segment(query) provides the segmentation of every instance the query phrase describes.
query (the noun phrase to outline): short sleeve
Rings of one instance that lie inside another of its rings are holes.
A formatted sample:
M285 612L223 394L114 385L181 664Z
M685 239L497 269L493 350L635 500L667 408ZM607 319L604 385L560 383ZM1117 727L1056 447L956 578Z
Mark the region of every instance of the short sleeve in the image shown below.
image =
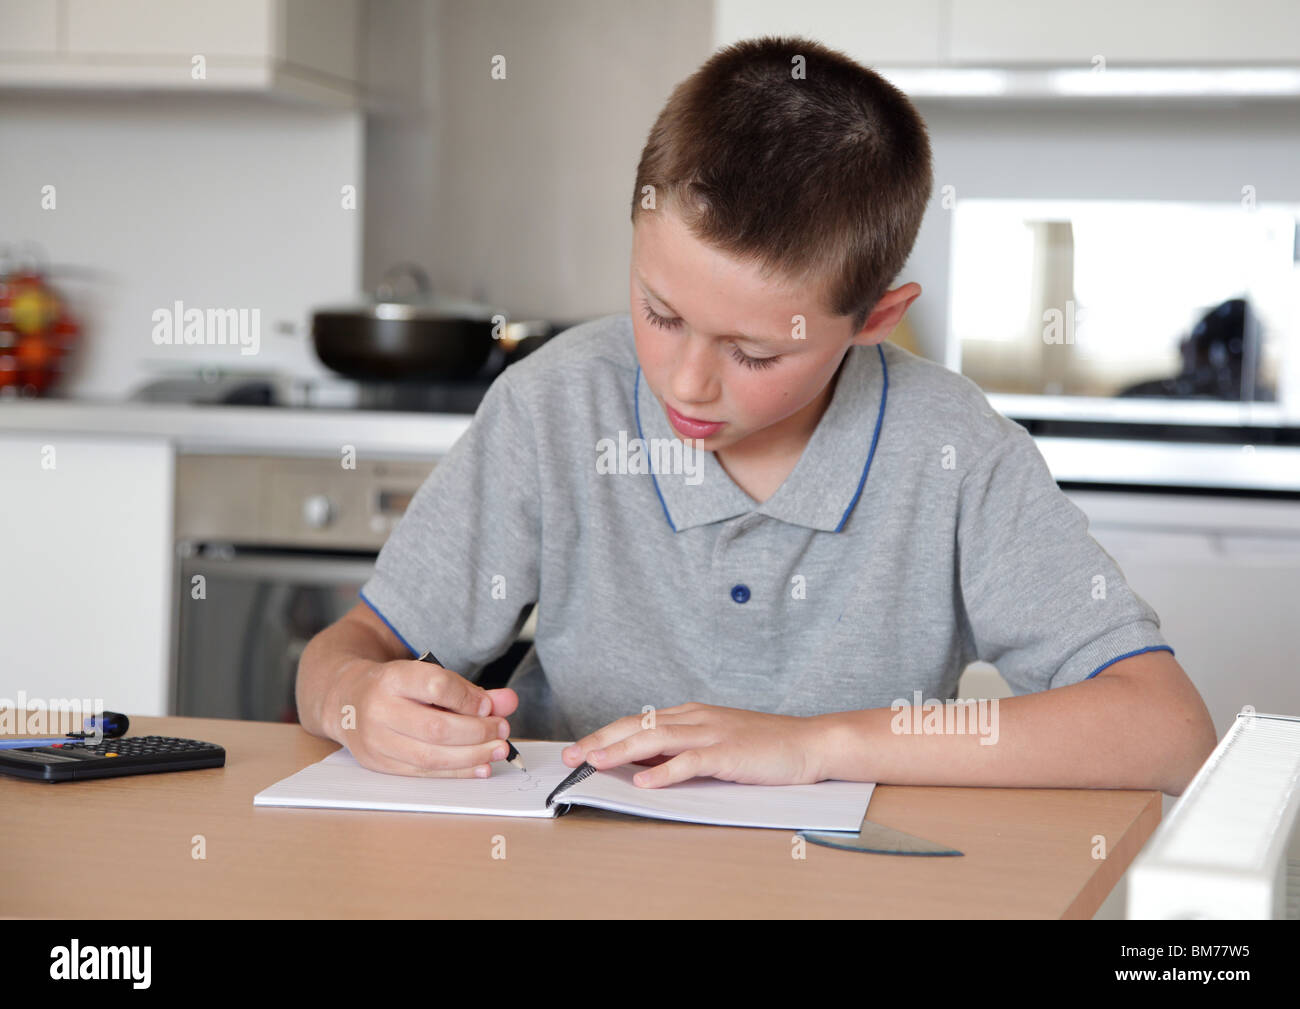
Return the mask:
M538 596L541 523L536 440L526 407L510 384L508 371L492 383L468 428L421 485L378 556L373 574L360 591L362 598L416 655L430 649L446 667L471 677L512 645Z
M1143 651L1170 648L1161 635L1157 614L1126 582L1117 564L1089 533L1087 516L1059 489L1031 436L1020 426L1002 418L1006 433L962 481L957 528L958 571L962 601L978 659L993 664L1018 695L1085 681L1115 661Z

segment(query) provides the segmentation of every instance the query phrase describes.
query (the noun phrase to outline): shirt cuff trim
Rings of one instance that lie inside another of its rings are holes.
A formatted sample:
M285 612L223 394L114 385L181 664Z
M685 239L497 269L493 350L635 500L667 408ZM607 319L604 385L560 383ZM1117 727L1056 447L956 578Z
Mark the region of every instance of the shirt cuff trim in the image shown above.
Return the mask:
M1161 634L1156 619L1140 618L1106 631L1077 649L1050 676L1045 690L1084 681L1094 677L1112 663L1128 656L1162 646L1168 647L1168 643Z
M1113 658L1094 669L1085 679L1090 679L1096 676L1102 671L1115 663L1119 661L1136 655L1159 650L1168 651L1171 655L1175 655L1173 648L1167 645L1155 645L1131 651Z

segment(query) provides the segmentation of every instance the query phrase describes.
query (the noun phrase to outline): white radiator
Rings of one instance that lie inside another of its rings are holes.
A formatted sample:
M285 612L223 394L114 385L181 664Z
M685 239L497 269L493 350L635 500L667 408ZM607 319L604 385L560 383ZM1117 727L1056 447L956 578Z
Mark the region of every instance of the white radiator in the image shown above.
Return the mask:
M1248 708L1243 710L1128 871L1128 919L1300 919L1300 833L1296 827L1300 808L1300 718L1256 713Z

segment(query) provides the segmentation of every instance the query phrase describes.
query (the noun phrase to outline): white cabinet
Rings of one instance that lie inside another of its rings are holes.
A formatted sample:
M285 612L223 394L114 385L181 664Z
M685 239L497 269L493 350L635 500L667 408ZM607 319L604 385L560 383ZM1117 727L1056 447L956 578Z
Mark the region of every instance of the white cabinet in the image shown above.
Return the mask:
M1213 64L1300 63L1300 5L1291 0L1158 0L1136 4L1128 0L1043 0L1029 5L1022 0L920 0L905 4L874 0L714 0L714 46L767 34L802 34L842 51L867 65L886 67L980 65L998 67L1041 65L1092 67L1093 56L1102 55L1109 65Z
M1107 64L1241 64L1257 62L1294 63L1300 60L1300 5L1291 0L1238 0L1228 5L1219 0L1150 0L1144 4L1126 0L1048 0L1028 5L1021 0L950 0L948 59L955 64L1041 64L1090 66L1094 56L1103 56Z
M67 27L67 53L88 58L95 55L152 59L166 56L202 54L210 58L233 57L269 57L275 55L274 6L269 0L187 0L181 4L170 0L63 0Z
M0 56L52 56L58 49L58 6L46 0L0 0Z
M100 702L109 710L148 715L167 714L172 562L173 455L170 445L162 439L99 439L85 436L0 434L0 635L4 658L0 673L0 698L17 704L19 690L30 699L77 698Z
M714 7L714 46L723 46L740 39L766 35L797 35L812 38L867 65L934 65L944 61L942 22L949 0L915 0L906 4L888 3L877 0L802 0L796 4L785 0L716 0Z
M1300 589L1300 503L1288 501L1071 491L1069 495L1090 517L1090 533L1117 562L1130 586L1157 611L1165 638L1204 699L1220 736L1244 704L1263 712L1300 715L1300 623L1296 618Z
M0 86L35 88L117 88L145 90L244 92L294 98L334 107L355 108L360 77L362 0L44 0L0 0L0 39L17 38L18 48L0 41Z

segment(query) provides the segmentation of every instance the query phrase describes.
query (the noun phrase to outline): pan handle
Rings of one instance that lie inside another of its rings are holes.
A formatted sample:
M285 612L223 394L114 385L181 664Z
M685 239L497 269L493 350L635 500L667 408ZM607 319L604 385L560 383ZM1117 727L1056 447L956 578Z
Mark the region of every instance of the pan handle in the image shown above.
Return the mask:
M410 298L397 298L398 281L405 279L413 281L420 302L428 301L433 292L431 283L426 271L416 263L408 261L396 264L385 271L375 289L375 300L381 302L401 302L410 303Z

